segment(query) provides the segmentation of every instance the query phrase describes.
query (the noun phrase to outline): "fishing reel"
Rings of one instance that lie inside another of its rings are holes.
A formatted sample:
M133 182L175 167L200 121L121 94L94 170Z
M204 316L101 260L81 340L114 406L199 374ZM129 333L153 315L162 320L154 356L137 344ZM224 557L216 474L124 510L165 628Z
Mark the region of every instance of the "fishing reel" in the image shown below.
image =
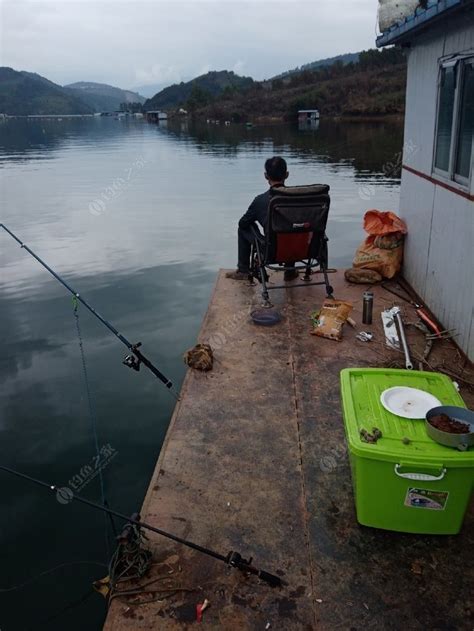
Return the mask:
M141 359L134 354L125 355L122 363L128 367L138 372L140 369ZM141 346L141 341L131 347L132 353Z
M258 569L252 565L253 558L251 557L247 560L241 556L238 552L230 551L224 561L231 567L233 567L243 572L255 575L272 587L282 587L282 581L279 577L262 570Z
M239 553L234 551L230 551L227 556L226 561L230 566L238 568L242 566L251 566L253 559L253 557L247 560L242 557Z

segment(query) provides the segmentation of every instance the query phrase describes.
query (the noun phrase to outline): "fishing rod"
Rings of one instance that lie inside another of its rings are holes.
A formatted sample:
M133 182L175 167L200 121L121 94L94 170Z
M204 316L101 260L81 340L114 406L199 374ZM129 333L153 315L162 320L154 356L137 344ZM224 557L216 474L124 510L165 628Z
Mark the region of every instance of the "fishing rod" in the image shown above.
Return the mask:
M12 475L49 489L67 502L75 500L86 505L114 516L136 526L156 533L162 536L223 562L232 567L234 567L245 573L249 573L257 576L272 587L279 587L283 584L280 578L268 572L258 569L252 565L252 557L248 560L244 559L238 552L230 551L227 555L223 555L213 550L204 547L155 527L144 522L91 501L72 493L69 489L62 488L32 477L4 466L0 465L0 469Z
M0 223L0 228L2 228L24 249L34 258L80 302L101 322L130 350L131 354L126 356L122 363L136 371L140 370L141 363L147 368L170 390L173 388L173 383L138 349L142 346L141 342L133 344L124 336L109 322L102 316L77 292L43 260L25 244L10 230L4 224ZM177 395L173 392L174 395L177 399Z

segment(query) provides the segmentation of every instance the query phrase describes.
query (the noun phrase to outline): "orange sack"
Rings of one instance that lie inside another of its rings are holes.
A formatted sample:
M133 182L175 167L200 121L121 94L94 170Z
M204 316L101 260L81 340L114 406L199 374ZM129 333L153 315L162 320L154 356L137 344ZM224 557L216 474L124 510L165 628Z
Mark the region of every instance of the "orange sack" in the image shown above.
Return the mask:
M407 230L405 222L394 213L389 211L368 210L364 216L364 230L370 235L374 236L390 234L396 232L401 232L402 234L406 234Z
M354 268L368 269L376 271L386 278L391 278L397 274L401 267L403 256L403 248L404 236L407 232L406 223L392 212L388 211L368 210L364 216L364 229L369 235L356 251L353 263Z

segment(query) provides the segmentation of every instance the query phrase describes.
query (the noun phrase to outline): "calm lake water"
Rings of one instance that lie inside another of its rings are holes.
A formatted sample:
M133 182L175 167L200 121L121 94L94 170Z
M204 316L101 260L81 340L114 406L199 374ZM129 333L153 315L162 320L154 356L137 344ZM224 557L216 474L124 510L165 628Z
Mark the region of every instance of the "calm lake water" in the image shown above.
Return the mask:
M331 207L328 227L330 266L348 266L358 243L363 239L362 218L367 208L398 209L399 175L395 167L402 147L402 126L395 123L334 123L322 120L319 129L302 131L290 126L256 127L171 125L158 127L145 122L97 118L50 120L9 120L0 124L1 221L42 257L129 339L143 342L143 349L179 387L184 374L181 353L195 342L218 268L236 266L236 223L254 196L264 191L263 162L270 155L281 154L289 161L290 184L327 183L331 188ZM95 453L70 294L4 232L0 230L0 463L61 486L69 486L93 461ZM105 614L103 597L90 592L92 581L107 574L103 515L76 503L62 505L48 491L0 472L0 629L100 630ZM126 348L82 307L79 311L90 382L97 416L99 444L113 454L104 471L109 504L127 515L140 507L165 434L175 401L148 371L134 372L121 365ZM95 501L101 501L97 477L82 488L81 494ZM1 591L31 581L16 590Z

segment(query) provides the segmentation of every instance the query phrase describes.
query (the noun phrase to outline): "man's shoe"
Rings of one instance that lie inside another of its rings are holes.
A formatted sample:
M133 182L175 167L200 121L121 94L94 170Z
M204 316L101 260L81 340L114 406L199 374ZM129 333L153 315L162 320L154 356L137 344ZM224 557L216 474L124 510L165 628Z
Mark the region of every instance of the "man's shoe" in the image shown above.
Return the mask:
M284 275L284 280L285 282L292 281L298 278L299 274L297 270L285 270Z
M249 276L249 273L245 273L238 270L236 270L232 272L227 272L224 277L234 280L248 280Z

